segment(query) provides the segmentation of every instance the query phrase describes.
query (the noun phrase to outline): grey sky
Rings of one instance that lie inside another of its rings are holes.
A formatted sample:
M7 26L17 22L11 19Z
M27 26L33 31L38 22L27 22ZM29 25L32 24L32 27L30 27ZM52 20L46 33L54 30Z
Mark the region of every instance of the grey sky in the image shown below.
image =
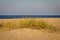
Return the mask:
M0 0L0 15L60 15L60 0Z

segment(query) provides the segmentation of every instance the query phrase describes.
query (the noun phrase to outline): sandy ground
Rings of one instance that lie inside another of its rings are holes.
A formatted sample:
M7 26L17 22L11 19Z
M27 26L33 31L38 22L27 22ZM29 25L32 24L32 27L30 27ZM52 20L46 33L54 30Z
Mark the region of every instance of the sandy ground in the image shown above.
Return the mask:
M0 40L60 40L60 34L56 33L53 32L53 33L48 32L40 30L32 29L28 29L24 28L22 29L17 29L9 31L6 31L0 32Z

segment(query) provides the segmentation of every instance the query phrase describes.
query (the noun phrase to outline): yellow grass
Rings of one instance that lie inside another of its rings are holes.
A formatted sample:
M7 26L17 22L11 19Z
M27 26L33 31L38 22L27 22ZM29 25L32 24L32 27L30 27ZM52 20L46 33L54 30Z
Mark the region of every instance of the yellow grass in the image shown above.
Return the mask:
M9 31L9 29L22 28L28 28L39 29L43 29L55 31L60 31L60 18L20 18L18 19L0 19L0 29L8 29Z

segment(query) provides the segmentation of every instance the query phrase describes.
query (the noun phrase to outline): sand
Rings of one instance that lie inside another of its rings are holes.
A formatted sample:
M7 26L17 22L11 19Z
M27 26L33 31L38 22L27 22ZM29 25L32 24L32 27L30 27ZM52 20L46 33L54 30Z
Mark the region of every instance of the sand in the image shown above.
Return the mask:
M17 29L9 31L4 31L6 32L2 31L4 32L0 32L0 40L60 40L60 34L53 32L54 33L50 32L52 33L48 32L47 32L44 30L45 31L41 30L31 29L21 28L23 29Z

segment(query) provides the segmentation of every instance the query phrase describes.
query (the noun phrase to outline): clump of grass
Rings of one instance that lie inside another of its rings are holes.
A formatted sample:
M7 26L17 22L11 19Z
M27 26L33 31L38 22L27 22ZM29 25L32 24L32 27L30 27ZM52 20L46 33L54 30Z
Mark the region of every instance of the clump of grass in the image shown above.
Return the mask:
M34 20L29 20L26 24L27 27L31 28L36 27L36 21Z
M20 27L25 28L31 28L37 26L34 24L36 24L35 20L22 20L24 21L20 21Z
M4 24L4 28L5 27L9 29L13 29L17 27L16 26L15 23L9 22L8 22Z
M47 26L46 22L42 21L42 20L37 22L36 20L27 20L25 21L20 21L20 27L25 28L34 28L38 29L42 28L43 29L47 27Z
M38 20L37 27L40 28L45 29L47 27L47 23L41 20L39 22Z

